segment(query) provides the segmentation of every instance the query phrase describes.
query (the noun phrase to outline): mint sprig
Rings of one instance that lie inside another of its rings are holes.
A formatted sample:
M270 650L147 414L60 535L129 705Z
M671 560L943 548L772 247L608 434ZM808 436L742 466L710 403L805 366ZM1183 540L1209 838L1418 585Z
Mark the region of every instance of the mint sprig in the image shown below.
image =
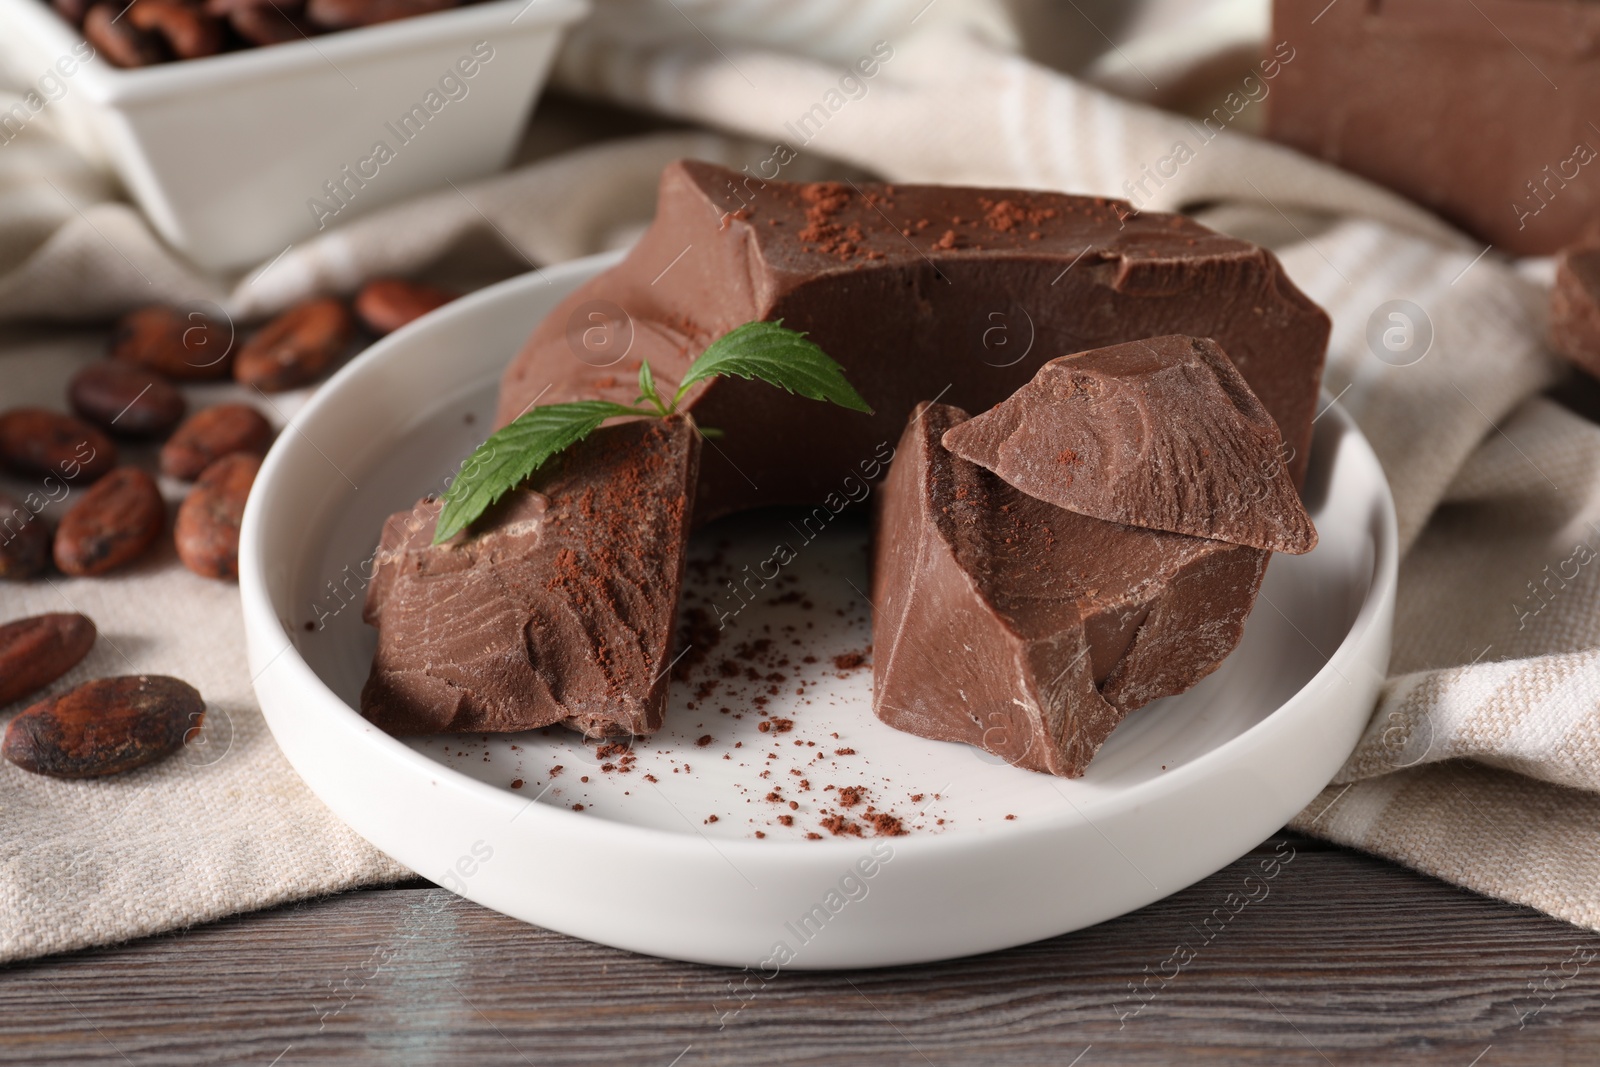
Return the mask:
M842 368L802 333L782 327L780 322L748 322L717 339L692 363L669 403L660 396L648 361L641 364L635 407L595 399L533 407L490 437L471 454L444 496L432 543L442 543L470 525L507 492L522 482L551 458L578 443L611 418L626 416L665 418L675 414L692 385L726 374L763 381L810 399L827 401L870 415L872 410L844 377ZM702 430L708 437L717 431Z
M802 333L783 328L780 319L777 323L754 321L739 327L713 342L693 363L680 383L673 402L674 408L694 384L716 376L733 375L754 380L760 380L814 400L829 401L851 410L871 414L872 410L844 377L843 369Z

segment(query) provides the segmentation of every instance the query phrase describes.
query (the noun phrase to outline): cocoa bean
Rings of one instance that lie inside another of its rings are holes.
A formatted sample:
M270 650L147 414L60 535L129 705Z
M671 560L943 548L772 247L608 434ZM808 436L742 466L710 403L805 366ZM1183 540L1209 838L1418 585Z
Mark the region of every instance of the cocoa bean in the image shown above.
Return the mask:
M200 410L182 423L162 448L160 455L161 471L168 476L184 480L194 480L211 464L226 455L237 452L264 455L272 439L272 427L259 412L245 404L223 404Z
M319 31L300 16L270 3L259 2L238 5L228 13L228 19L235 32L249 43L260 46L267 46L306 39Z
M185 310L165 305L150 305L124 315L113 329L109 349L112 358L134 364L173 380L206 380L227 377L231 368L232 332L198 310Z
M371 280L358 293L354 302L355 312L367 329L375 335L383 336L456 298L454 294L432 286L400 279L384 278Z
M457 7L460 0L308 0L307 15L314 24L327 29L341 29L374 24Z
M96 627L88 617L80 614L52 613L25 618L0 626L0 708L21 699L59 679L87 655L96 640Z
M175 524L175 539L178 555L186 567L200 576L221 579L236 579L238 575L238 552L240 527L247 498L262 461L259 455L236 453L218 460L204 471L180 506Z
M265 392L277 392L308 384L322 375L343 355L353 335L354 325L350 311L341 301L330 298L315 298L296 305L266 324L241 347L234 368L234 377L242 384L258 388Z
M123 16L139 29L160 35L178 58L198 58L215 54L222 48L222 24L198 7L183 0L134 0Z
M165 62L171 58L172 54L160 36L137 28L125 18L119 18L119 5L100 3L90 8L84 17L82 31L88 42L113 65L125 68L136 68Z
M59 15L74 26L81 28L90 5L88 0L51 0L52 6Z
M17 474L32 478L60 480L81 485L96 481L115 466L117 457L116 447L102 431L74 417L38 408L15 408L0 414L0 464Z
M51 562L51 533L44 519L31 508L0 493L0 580L24 580L44 574Z
M117 774L152 762L176 751L204 725L205 703L198 690L176 678L154 674L97 679L22 711L8 724L0 754L23 770L55 777L77 779Z
M153 479L138 468L120 467L89 489L64 516L54 538L54 560L60 571L73 576L101 575L143 556L160 535L165 523L165 504Z
M70 381L68 391L69 404L80 416L114 433L137 438L164 438L182 418L186 410L186 402L181 392L159 375L133 364L113 361L101 361L84 367Z

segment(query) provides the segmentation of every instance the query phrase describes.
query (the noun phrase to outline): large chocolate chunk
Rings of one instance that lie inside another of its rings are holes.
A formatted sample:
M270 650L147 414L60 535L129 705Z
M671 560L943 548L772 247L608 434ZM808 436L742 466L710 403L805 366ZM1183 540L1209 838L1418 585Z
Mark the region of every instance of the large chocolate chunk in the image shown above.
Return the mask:
M1119 523L1299 554L1316 546L1316 532L1287 473L1278 428L1217 344L1174 334L1054 359L1011 398L949 431L942 443L956 455L989 469L1009 484L1036 498L1083 515Z
M1022 493L987 470L949 453L940 440L968 417L957 408L937 404L918 407L903 435L888 478L879 492L874 527L874 711L887 724L924 737L975 744L1023 768L1079 777L1104 740L1128 712L1160 697L1184 691L1211 672L1237 644L1271 554L1264 550L1121 525L1079 515Z
M687 401L700 423L726 432L706 459L695 509L699 522L752 506L819 502L882 443L897 438L915 402L933 397L981 412L1016 392L1049 358L1143 338L1178 333L1214 339L1227 352L1295 449L1291 472L1301 479L1330 325L1327 316L1294 287L1271 252L1173 215L1134 212L1123 201L1014 190L909 185L766 182L706 163L681 160L663 171L657 219L623 263L577 290L540 324L503 379L498 422L507 423L531 404L598 397L631 403L636 361L648 359L658 381L676 382L710 341L751 320L777 320L808 335L839 363L877 415L871 417L787 394L760 382L725 377L693 390Z
M1593 43L1600 39L1600 6L1589 0L1394 0L1336 3L1275 0L1273 39L1281 42L1271 68L1277 73L1268 102L1268 136L1393 189L1489 242L1517 254L1552 254L1600 212L1600 139L1593 102L1600 93L1600 68Z
M379 646L361 699L363 715L391 733L506 732L562 723L591 737L656 731L662 723L673 621L682 580L700 446L698 434L685 418L678 417L608 426L554 459L467 530L439 546L430 545L440 504L428 500L386 522L364 617L379 628Z

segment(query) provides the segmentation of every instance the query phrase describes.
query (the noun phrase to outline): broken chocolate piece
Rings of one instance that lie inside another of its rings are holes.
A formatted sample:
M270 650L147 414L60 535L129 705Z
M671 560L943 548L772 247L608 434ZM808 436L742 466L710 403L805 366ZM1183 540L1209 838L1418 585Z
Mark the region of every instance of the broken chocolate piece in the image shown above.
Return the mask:
M629 369L647 359L658 382L676 383L708 343L749 320L780 321L822 346L877 413L871 417L731 376L696 387L685 400L699 422L726 433L704 464L695 511L700 522L753 506L818 503L883 442L896 440L914 404L932 396L980 412L1010 396L1052 357L1175 332L1214 339L1227 352L1295 450L1290 473L1302 479L1330 323L1327 316L1294 287L1271 252L1175 215L1135 212L1123 201L1038 192L942 186L765 182L711 164L681 160L664 168L656 221L621 264L579 288L542 322L503 377L497 423L508 423L533 403L602 398L628 404L636 394ZM947 230L958 235L951 248L940 238Z
M1052 359L1011 398L951 430L942 443L956 455L989 469L1012 486L1036 498L1086 516L1124 524L1298 554L1315 547L1316 532L1287 473L1278 428L1219 347L1209 340L1172 335Z
M1074 513L1029 496L944 448L940 439L968 418L960 409L934 403L915 410L878 498L874 526L874 711L887 724L923 737L976 744L1018 766L1068 777L1079 777L1110 732L1128 712L1152 700L1187 690L1212 671L1237 645L1271 554L1265 550L1112 523Z
M1555 280L1551 292L1549 310L1549 335L1552 348L1593 377L1600 378L1600 246L1589 245L1564 249L1557 259Z
M666 697L668 653L684 564L700 438L687 419L676 417L606 426L545 465L524 486L512 491L468 530L437 546L430 544L441 503L429 500L388 519L364 616L379 629L379 646L361 700L363 715L390 733L505 732L562 724L592 737L653 732L661 725Z

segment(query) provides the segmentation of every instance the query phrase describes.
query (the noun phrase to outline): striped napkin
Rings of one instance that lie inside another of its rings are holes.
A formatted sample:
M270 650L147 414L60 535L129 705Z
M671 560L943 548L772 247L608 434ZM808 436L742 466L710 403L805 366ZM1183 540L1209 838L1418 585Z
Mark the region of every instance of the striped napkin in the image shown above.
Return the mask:
M1600 476L1600 426L1546 394L1565 374L1542 346L1549 263L1509 262L1390 193L1253 137L1280 65L1295 62L1296 42L1271 39L1263 0L1151 0L1139 5L983 0L600 0L595 18L572 34L558 62L557 84L568 92L671 120L674 130L603 141L607 123L555 101L539 109L517 170L358 218L237 279L203 276L162 246L133 207L38 123L0 149L0 321L94 322L148 300L213 299L239 319L257 317L315 291L348 291L377 272L481 281L629 242L649 220L660 166L684 154L756 168L782 143L794 152L782 178L872 174L891 180L1028 186L1126 197L1145 210L1186 210L1207 224L1275 248L1298 284L1334 317L1326 390L1365 428L1396 492L1403 552L1393 669L1364 740L1338 778L1292 825L1481 891L1600 929L1600 709ZM115 643L82 671L157 670L192 678L228 713L227 756L198 767L170 762L86 793L0 767L0 961L102 943L400 875L397 868L338 824L298 781L264 731L245 673L235 592L191 578L169 556L125 578L5 591L4 618L84 603ZM8 326L0 336L0 407L58 383L102 344L100 332L42 333ZM880 61L869 78L855 64L868 54ZM287 396L277 418L290 418L301 397Z

